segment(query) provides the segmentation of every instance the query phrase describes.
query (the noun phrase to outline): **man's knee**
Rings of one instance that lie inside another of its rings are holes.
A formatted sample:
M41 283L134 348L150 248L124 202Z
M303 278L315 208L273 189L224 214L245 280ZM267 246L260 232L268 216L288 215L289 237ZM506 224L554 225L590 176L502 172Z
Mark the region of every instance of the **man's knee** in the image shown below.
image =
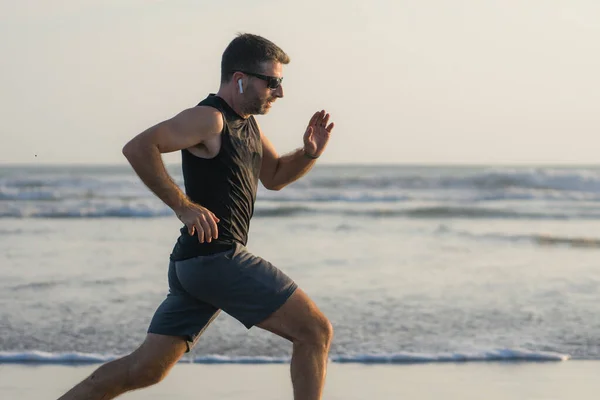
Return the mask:
M298 339L302 342L304 342L315 345L323 346L328 348L330 346L333 336L333 327L331 323L323 314L320 313L315 315L307 325Z
M148 334L146 339L139 348L127 357L128 361L127 376L127 385L134 388L140 388L156 384L163 380L171 369L184 353L187 349L187 345L184 339L180 337L175 337L152 334Z
M322 322L320 335L324 343L329 347L333 338L334 332L333 326L332 325L330 321L324 316L323 317L324 321Z
M168 375L171 365L166 365L158 360L137 360L132 357L128 375L127 384L132 388L140 388L150 386L159 383Z

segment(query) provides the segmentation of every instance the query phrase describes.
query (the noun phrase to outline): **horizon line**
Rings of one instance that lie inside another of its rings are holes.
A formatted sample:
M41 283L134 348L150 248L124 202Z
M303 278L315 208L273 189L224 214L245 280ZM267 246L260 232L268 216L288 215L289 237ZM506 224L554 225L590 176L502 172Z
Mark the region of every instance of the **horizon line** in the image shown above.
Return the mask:
M328 162L324 161L316 164L315 166L342 167L354 167L358 166L373 167L397 166L406 167L600 167L600 163L594 163L550 162L535 162L531 163L523 162L492 162L488 163L478 162L463 162L459 163L447 162ZM7 163L0 162L0 167L131 167L126 163L99 163L95 162L89 163L78 162L52 163L19 162ZM181 162L164 162L165 167L176 167L181 166Z

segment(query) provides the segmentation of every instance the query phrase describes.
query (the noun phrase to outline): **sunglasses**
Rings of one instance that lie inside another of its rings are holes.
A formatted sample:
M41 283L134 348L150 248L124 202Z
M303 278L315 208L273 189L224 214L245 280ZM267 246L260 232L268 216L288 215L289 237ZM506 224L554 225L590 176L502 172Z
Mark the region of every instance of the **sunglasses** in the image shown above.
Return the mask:
M238 71L247 75L255 77L262 80L266 82L268 88L273 90L278 88L281 84L283 79L283 77L278 77L268 76L256 73L243 71Z

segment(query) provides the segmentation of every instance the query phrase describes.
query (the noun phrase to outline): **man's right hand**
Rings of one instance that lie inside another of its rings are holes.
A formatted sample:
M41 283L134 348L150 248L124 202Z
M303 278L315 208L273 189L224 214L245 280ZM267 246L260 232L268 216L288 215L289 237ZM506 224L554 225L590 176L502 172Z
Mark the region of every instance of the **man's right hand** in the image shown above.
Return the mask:
M217 224L220 220L208 209L192 202L189 202L180 209L176 211L177 217L185 224L188 229L188 233L192 236L196 231L200 243L208 242L209 244L214 239L218 239L218 231Z

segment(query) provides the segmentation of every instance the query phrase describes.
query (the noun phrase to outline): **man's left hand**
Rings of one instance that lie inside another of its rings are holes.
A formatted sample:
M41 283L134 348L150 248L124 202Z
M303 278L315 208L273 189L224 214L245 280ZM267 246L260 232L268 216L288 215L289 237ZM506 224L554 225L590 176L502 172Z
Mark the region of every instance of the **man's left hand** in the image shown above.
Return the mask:
M304 152L313 157L319 157L323 152L329 140L331 132L334 127L334 122L329 123L330 115L323 110L319 112L317 112L312 116L304 135Z

